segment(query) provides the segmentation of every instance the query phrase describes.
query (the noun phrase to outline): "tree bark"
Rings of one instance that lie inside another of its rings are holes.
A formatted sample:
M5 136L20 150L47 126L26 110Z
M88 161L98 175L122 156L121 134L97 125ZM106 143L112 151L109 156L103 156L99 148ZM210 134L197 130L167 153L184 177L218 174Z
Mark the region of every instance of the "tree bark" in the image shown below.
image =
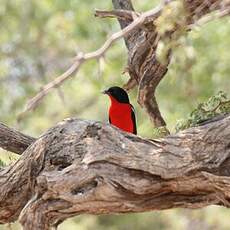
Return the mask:
M74 119L66 119L37 139L27 136L0 123L0 147L19 154L23 153L17 162L0 170L0 223L7 223L19 219L25 230L46 230L51 226L55 226L68 217L85 213L95 214L137 212L167 209L177 207L198 208L212 204L230 207L230 114L204 124L158 140L148 140L121 131L109 125L97 122ZM133 32L125 39L128 50L128 63L131 79L127 87L138 85L139 89L139 102L147 111L156 126L165 125L154 96L154 91L166 72L170 59L169 54L166 65L161 64L156 58L156 48L159 37L154 24L150 21L148 25ZM229 1L214 0L210 1L201 0L197 1L184 0L187 13L187 25L193 23L202 16L230 5ZM116 9L134 10L130 1L112 0ZM122 29L131 21L120 21Z
M133 11L134 13L134 8L132 3L131 0L112 0L113 6L115 10L119 9ZM132 37L133 38L135 38L137 33L138 33L139 29L136 29L126 37L125 36L124 40L127 48L129 51L134 44ZM118 19L121 29L122 29L129 25L132 21L133 20L127 19Z
M161 16L160 10L146 25L141 28L138 28L125 39L128 50L128 65L127 69L130 76L129 82L124 86L128 91L136 86L138 87L138 103L144 108L155 127L166 126L166 124L161 114L155 95L156 88L167 72L170 61L170 49L164 63L160 62L156 54L158 43L161 39L165 39L166 36L169 44L172 40L177 40L173 34L174 32L178 30L178 26L179 22L170 30L165 33L165 35L159 34L155 23L156 19ZM184 28L188 27L192 24L196 23L199 19L208 14L218 10L220 11L228 9L228 16L229 14L230 2L222 0L186 0L182 1L185 14L181 14L180 20L185 20ZM113 0L114 9L134 10L130 0L126 0L122 1L118 0ZM128 19L119 20L122 29L132 21ZM163 12L165 6L173 2L172 0L165 1L162 1L162 7L157 6Z
M177 207L198 208L213 204L230 207L230 114L198 127L191 128L180 133L156 140L147 140L140 137L123 132L107 124L91 121L86 121L75 119L69 119L65 120L49 130L30 146L16 163L0 171L0 222L5 223L13 221L19 217L21 223L26 230L38 229L47 229L51 226L56 225L68 217L85 213L96 214L115 213L138 212L167 209Z
M0 122L0 147L8 151L15 152L13 153L21 154L27 149L29 145L33 143L36 139L27 135L21 133L14 129L8 127Z

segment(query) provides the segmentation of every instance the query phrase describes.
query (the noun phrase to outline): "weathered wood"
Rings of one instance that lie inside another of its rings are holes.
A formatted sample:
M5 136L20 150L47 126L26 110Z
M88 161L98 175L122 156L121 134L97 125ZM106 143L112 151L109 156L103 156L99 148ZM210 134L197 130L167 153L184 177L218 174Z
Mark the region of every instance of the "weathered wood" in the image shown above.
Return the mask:
M230 114L222 119L169 136L165 138L151 141L123 132L107 124L91 121L84 121L76 119L67 119L48 131L26 150L19 161L0 172L0 222L4 223L15 220L20 216L20 221L25 230L40 229L44 230L71 216L86 213L96 214L134 212L165 209L177 207L198 208L212 204L223 205L230 208Z
M16 163L0 170L0 223L7 223L19 219L25 230L40 229L45 230L71 216L87 213L97 214L110 213L140 212L178 207L197 208L212 204L223 205L230 208L230 114L225 117L165 138L151 141L122 132L110 125L97 122L72 119L65 120L36 140L0 124L0 147L23 155ZM154 24L150 22L143 28L138 28L125 38L128 51L128 68L131 78L130 83L127 87L139 85L139 102L147 111L156 126L165 125L154 96L154 91L166 72L169 61L164 65L160 64L156 57L156 48L159 37ZM230 5L229 1L214 0L210 1L201 0L197 1L185 0L185 5L188 15L186 19L188 24L194 23L199 18L213 11ZM118 4L115 9L133 10L130 0L112 0ZM121 27L124 28L131 20L121 21Z
M165 63L161 63L157 58L156 53L157 46L160 39L167 37L168 42L177 40L173 35L173 33L178 30L177 25L164 35L160 35L154 22L162 14L158 13L143 28L139 28L129 35L131 36L125 38L128 50L128 71L131 78L125 86L128 91L136 86L138 87L138 102L146 111L155 127L166 126L166 124L160 112L157 101L155 97L155 91L158 85L167 72L168 66L170 62L170 55L168 54L166 58ZM207 0L183 0L185 14L182 14L180 20L185 20L185 27L195 23L202 17L217 10L230 9L230 1L214 0L207 1ZM122 1L118 0L113 0L114 9L133 10L133 7L130 8L131 1L129 0ZM130 23L130 19L118 19L122 28ZM172 0L164 1L165 5L170 4ZM164 5L162 2L162 12L164 9Z
M116 11L116 9L118 10L120 9L125 10L134 11L134 8L132 3L131 0L112 0L113 6ZM133 37L137 37L134 35L140 30L138 29L136 30L135 30L126 37L124 38L126 46L128 50L134 45L132 39ZM121 28L122 29L129 25L132 21L132 19L126 19L118 18L119 23Z
M36 139L27 135L23 134L18 131L7 126L1 123L0 124L0 147L8 151L15 152L13 153L21 154L27 149L29 145L33 143Z

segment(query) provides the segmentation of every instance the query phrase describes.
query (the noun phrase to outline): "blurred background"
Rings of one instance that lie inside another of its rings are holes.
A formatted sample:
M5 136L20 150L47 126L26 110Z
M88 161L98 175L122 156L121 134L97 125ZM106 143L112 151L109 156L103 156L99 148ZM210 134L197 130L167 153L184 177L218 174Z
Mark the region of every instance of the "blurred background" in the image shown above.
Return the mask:
M112 9L111 1L93 0L1 0L0 11L0 121L18 129L31 136L37 137L61 120L68 117L75 117L103 121L107 121L107 112L110 100L99 92L110 86L117 85L121 86L129 77L121 74L126 66L127 55L123 40L118 41L100 61L91 61L85 64L78 74L53 91L45 98L37 109L28 113L18 122L18 116L23 110L27 101L37 93L41 87L65 71L71 64L75 55L80 51L88 52L97 49L113 33L119 30L119 25L115 19L94 19L94 9ZM175 51L167 74L160 84L157 90L157 97L162 114L166 121L170 130L174 132L174 128L177 121L184 118L200 103L221 90L230 93L230 21L228 17L211 21L205 25L190 32L187 37L182 39L181 45ZM86 215L70 219L61 224L59 229L98 230L136 230L197 229L208 230L215 229L226 230L230 229L230 210L220 207L211 206L206 208L195 210L178 209L137 214L98 216ZM153 128L145 113L136 103L136 90L130 93L132 103L136 109L139 135L150 138L154 137ZM154 7L160 1L148 0L134 0L134 5L137 11L141 12ZM0 159L7 164L17 159L16 155L0 150ZM10 226L2 225L0 229L21 229L16 222Z

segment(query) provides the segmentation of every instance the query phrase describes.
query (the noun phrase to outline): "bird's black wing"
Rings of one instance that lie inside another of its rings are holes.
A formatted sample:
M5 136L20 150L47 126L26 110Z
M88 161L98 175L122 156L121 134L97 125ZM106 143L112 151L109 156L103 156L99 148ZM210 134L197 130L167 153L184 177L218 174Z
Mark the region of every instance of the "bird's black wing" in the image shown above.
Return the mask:
M109 116L109 122L111 125L111 120Z
M134 127L133 132L135 134L137 134L136 120L134 107L131 105L131 109L132 109L131 113L131 117L133 124Z

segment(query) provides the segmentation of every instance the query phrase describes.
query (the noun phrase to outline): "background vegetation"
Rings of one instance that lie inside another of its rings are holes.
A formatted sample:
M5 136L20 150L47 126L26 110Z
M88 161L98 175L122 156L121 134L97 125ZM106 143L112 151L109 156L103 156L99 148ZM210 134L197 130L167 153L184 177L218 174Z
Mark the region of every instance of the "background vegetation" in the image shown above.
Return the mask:
M108 99L99 92L103 89L113 85L121 85L129 78L121 74L126 65L126 49L123 41L117 42L98 65L98 61L92 61L84 65L79 74L68 81L59 89L50 94L35 111L30 112L18 122L18 114L22 112L28 99L35 95L43 85L50 81L67 69L78 51L91 51L99 47L108 36L119 29L118 21L111 19L94 19L94 8L105 9L111 9L111 1L87 0L39 0L1 0L0 15L0 121L18 129L32 136L38 137L50 127L67 117L75 117L94 120L107 121ZM222 18L211 22L189 33L187 37L182 39L181 45L174 52L173 59L168 72L158 88L157 95L162 113L171 131L175 132L175 125L178 120L184 118L200 103L221 90L228 93L230 88L230 51L230 23L229 18ZM230 229L230 210L215 206L197 210L174 210L136 214L104 216L83 216L70 219L63 223L59 229L100 230L122 230L135 229L139 230L194 229ZM150 138L155 135L148 119L136 102L136 93L134 90L131 94L131 99L137 111L138 127L139 135ZM135 8L139 11L148 10L160 1L150 0L134 0ZM18 157L0 149L0 158L7 164ZM18 224L13 224L12 229L19 229ZM8 227L0 226L0 230Z

